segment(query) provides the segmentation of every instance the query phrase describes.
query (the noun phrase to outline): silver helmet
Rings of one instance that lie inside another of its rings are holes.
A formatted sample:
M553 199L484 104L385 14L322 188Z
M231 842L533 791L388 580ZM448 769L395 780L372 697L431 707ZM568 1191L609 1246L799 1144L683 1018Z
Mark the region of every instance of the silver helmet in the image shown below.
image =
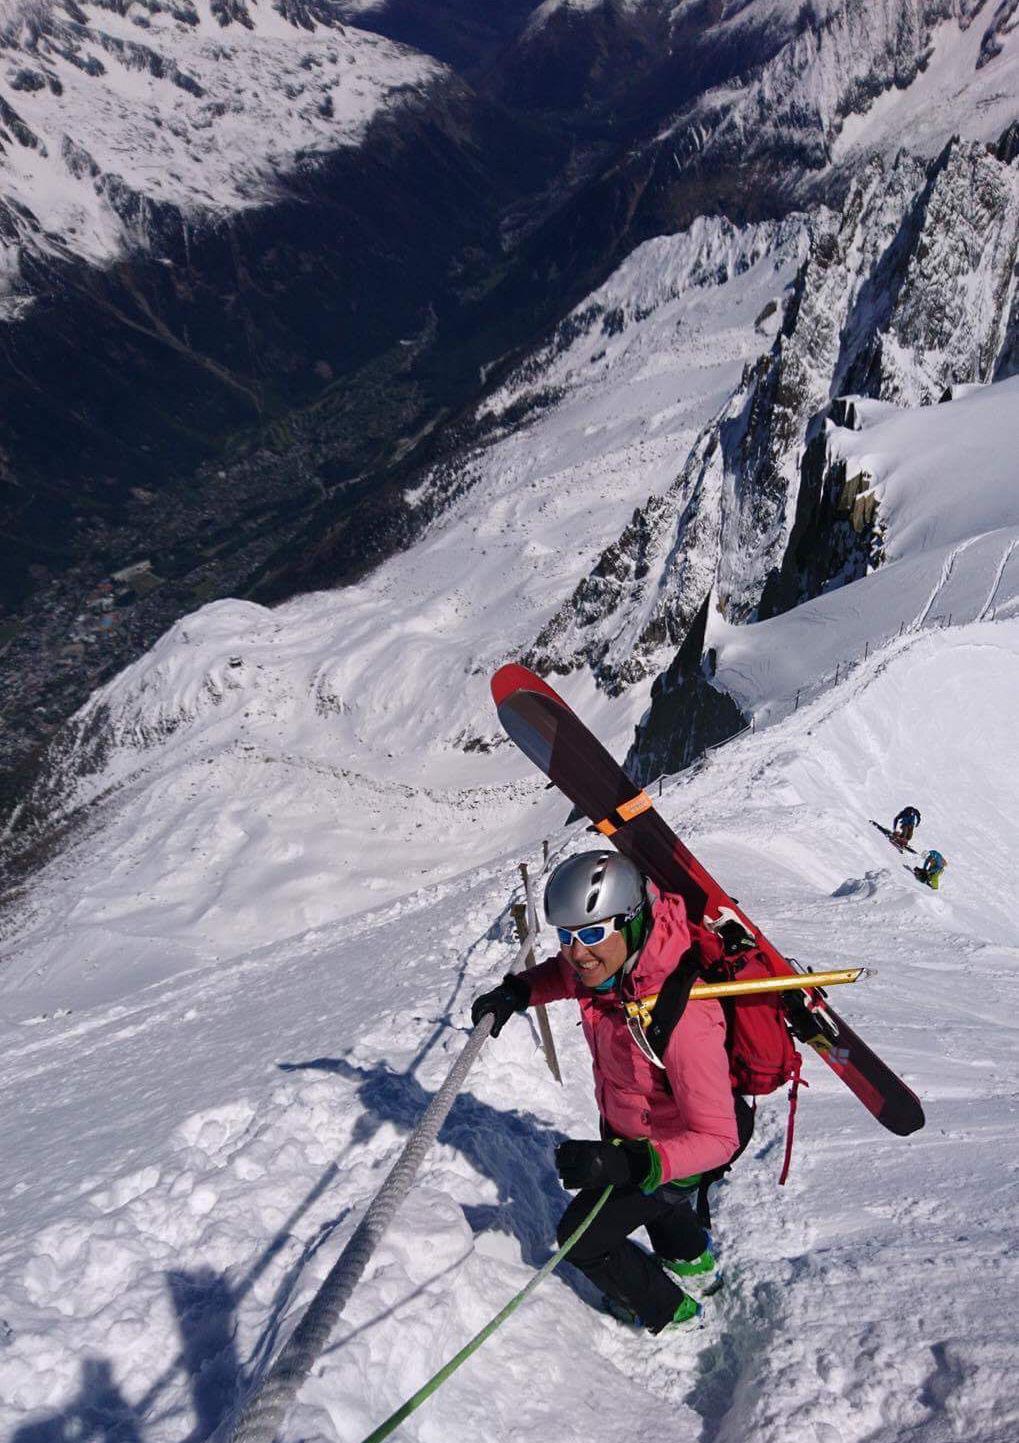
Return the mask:
M550 925L572 929L617 916L630 919L640 911L646 900L644 878L633 862L613 851L602 850L580 853L566 859L555 868L547 883L544 899L545 915Z

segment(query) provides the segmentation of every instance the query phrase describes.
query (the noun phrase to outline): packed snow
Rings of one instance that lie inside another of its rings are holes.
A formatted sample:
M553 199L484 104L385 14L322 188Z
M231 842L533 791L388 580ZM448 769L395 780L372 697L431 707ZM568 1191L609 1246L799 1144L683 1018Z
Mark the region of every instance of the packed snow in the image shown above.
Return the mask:
M838 1000L842 1009L922 1096L928 1127L906 1141L886 1134L824 1068L809 1062L792 1178L776 1189L785 1108L781 1097L764 1102L753 1151L718 1194L715 1222L728 1282L698 1335L648 1342L595 1311L584 1285L564 1271L401 1430L407 1439L556 1436L568 1440L687 1437L723 1443L1011 1441L1019 1422L1010 1358L1017 1265L1014 1245L1016 956L1009 906L1019 782L1014 710L1019 621L1010 620L918 635L874 659L845 685L773 728L741 739L665 791L660 806L777 943L807 963L864 963L876 973ZM501 853L479 862L470 831L449 818L430 841L460 863L458 874L375 907L353 896L350 916L210 964L196 946L193 969L156 983L145 972L152 943L134 928L136 972L123 954L119 999L62 1010L76 990L69 969L35 979L34 1002L48 1011L8 1028L3 1066L3 1138L18 1163L3 1179L6 1346L0 1352L4 1432L19 1443L95 1430L148 1441L206 1437L301 1313L463 1042L469 998L499 976L512 953L507 905L519 891L515 860L591 844L583 830L562 831L560 804L547 800L529 816L506 812ZM526 1019L489 1044L282 1436L359 1441L471 1335L547 1255L564 1198L551 1165L556 1140L595 1132L588 1059L567 1003L551 1014L567 1086L552 1082ZM925 812L920 837L950 859L942 892L924 892L868 818L885 821L908 800ZM115 838L70 857L77 889L116 870ZM252 914L273 909L273 879L260 870L232 880ZM307 840L307 817L279 816L279 847Z

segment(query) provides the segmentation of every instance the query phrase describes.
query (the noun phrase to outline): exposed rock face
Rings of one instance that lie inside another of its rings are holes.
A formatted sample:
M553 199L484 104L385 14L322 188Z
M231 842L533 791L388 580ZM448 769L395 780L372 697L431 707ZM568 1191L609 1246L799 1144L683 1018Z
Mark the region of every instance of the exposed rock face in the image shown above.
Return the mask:
M796 514L780 572L769 577L758 611L762 619L775 615L834 585L844 585L861 578L881 562L883 554L876 499L871 489L872 478L863 470L848 476L844 460L829 456L827 431L821 428L804 449ZM852 402L834 403L832 410L852 426Z
M930 164L902 153L891 163L876 157L853 184L840 214L821 211L813 222L811 246L771 353L749 372L732 400L702 435L672 489L640 510L536 640L529 659L541 671L566 671L585 663L610 693L668 667L656 684L646 737L676 732L676 686L689 688L697 667L668 665L709 593L730 622L775 614L834 584L845 584L881 562L880 522L866 476L849 476L827 456L823 423L833 398L848 390L900 404L933 404L950 386L989 381L1015 367L1016 260L1019 243L1019 166L983 144L954 141ZM646 776L665 765L659 741L645 757L640 741L634 756ZM852 425L851 403L839 403L838 420ZM669 726L660 725L661 708L670 708Z
M647 785L658 777L689 765L706 750L744 729L749 723L731 697L711 685L712 657L702 655L712 596L707 594L683 643L670 665L653 683L651 706L636 729L635 738L624 764L629 775L641 785Z
M663 497L654 497L636 513L620 538L603 552L594 569L541 632L527 656L527 664L540 673L566 672L587 664L610 695L659 670L663 657L680 646L713 581L719 542L722 428L712 428L702 435L675 486Z
M602 553L592 571L538 636L529 654L529 663L540 671L568 672L583 664L592 667L604 687L612 694L656 671L681 642L713 581L721 534L721 488L746 425L742 394L699 436L674 485L635 512L624 532ZM623 305L602 303L597 295L561 324L544 360L546 364L578 335L601 326L603 333L652 314L683 289L704 287L746 270L770 250L775 266L794 265L806 246L805 218L793 215L787 221L737 229L725 221L697 223L683 248L673 242L670 266L662 268L657 285L642 285ZM770 331L761 328L779 320L774 300L757 319L763 346Z
M990 380L1006 362L1019 230L1017 166L1003 163L983 145L954 142L928 167L904 153L889 164L876 157L852 187L840 216L823 211L815 221L811 247L774 347L699 441L672 490L639 511L533 645L531 663L547 671L589 664L610 692L658 671L681 641L709 589L730 621L752 619L765 596L768 615L837 578L850 579L875 560L872 522L844 494L848 478L831 477L812 442L831 397L850 390L903 404L931 403L950 385ZM792 593L787 555L802 483L808 493L796 551L803 574ZM818 531L846 520L851 534L821 541ZM824 554L810 558L801 550L808 531Z
M1019 171L1014 163L1004 163L983 146L952 142L936 162L901 227L900 235L875 274L875 287L884 299L884 310L876 322L863 313L853 329L861 334L858 346L844 344L834 379L836 389L873 395L902 404L931 403L947 385L988 381L995 375L1004 342L1019 240ZM857 309L868 306L871 295L861 296Z

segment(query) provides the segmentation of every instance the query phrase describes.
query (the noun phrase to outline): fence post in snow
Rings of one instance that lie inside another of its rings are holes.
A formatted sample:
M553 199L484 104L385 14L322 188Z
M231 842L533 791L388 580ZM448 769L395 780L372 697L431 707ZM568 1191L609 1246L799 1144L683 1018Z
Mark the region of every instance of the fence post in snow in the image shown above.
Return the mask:
M547 869L549 856L549 841L547 838L542 841L542 869L543 871Z
M520 869L525 889L526 903L512 905L512 913L519 942L524 943L529 934L537 935L537 921L526 863L520 863ZM562 1078L545 1005L541 1004L534 1009L546 1062L553 1077L561 1086ZM529 970L536 966L533 950L529 948L524 957L524 966Z
M834 684L837 686L839 682L840 674L841 662L838 662L837 665Z
M866 661L869 657L869 638L865 644L865 653L864 660Z
M794 705L794 711L798 709L800 698L800 690L798 689L796 693Z

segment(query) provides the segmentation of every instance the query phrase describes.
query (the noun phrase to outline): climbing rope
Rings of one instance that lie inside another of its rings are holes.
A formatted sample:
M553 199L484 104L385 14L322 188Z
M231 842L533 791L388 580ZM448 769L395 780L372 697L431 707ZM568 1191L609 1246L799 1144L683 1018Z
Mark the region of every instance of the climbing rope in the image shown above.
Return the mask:
M399 1157L286 1344L243 1407L232 1430L223 1430L232 1443L275 1443L287 1410L326 1344L373 1253L411 1187L422 1160L438 1134L473 1063L490 1032L493 1020L490 1014L481 1019L405 1145ZM534 944L535 936L529 931L510 969L517 970Z
M519 1306L568 1253L594 1220L612 1191L612 1185L608 1185L590 1212L558 1250L514 1297L451 1359L396 1411L366 1437L362 1443L379 1443L390 1435L405 1419L422 1405L487 1339Z

